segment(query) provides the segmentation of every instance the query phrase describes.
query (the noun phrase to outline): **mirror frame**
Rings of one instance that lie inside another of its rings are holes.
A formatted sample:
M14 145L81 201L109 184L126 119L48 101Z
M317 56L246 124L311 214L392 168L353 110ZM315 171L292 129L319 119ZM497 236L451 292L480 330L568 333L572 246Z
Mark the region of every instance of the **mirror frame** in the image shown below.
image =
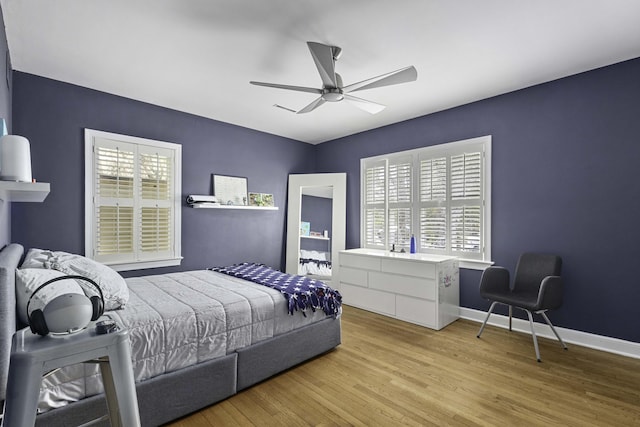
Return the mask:
M302 192L302 187L325 187L329 186L333 187L332 208L332 221L331 254L332 271L331 281L334 282L339 268L339 252L345 249L346 235L346 173L324 173L320 174L289 174L287 229L286 264L286 273L297 275L298 271L300 248L300 231Z

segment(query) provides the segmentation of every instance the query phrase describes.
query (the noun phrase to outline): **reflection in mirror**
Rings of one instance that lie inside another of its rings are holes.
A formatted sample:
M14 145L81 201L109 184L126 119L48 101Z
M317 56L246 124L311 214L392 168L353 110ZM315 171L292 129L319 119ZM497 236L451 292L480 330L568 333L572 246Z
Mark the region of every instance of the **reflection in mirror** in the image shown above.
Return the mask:
M301 192L300 258L298 268L298 274L316 277L321 280L329 279L332 275L331 264L332 208L333 186L323 186L321 187L302 187Z
M295 174L289 176L287 235L286 272L292 274L309 275L331 284L331 277L335 277L339 265L338 261L339 251L345 249L346 225L346 173L328 173L326 174Z

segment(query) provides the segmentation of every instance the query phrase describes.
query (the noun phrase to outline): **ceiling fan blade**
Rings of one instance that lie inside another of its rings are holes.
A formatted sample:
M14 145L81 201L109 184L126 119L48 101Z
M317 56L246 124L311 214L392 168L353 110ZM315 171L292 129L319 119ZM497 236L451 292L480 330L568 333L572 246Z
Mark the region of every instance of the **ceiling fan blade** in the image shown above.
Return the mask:
M278 84L261 82L251 81L250 80L250 84L261 86L269 87L288 90L321 94L322 90L321 89L306 87L287 85Z
M335 72L334 47L314 42L307 42L308 46L317 68L323 83L323 86L327 88L338 88Z
M297 112L297 114L301 114L310 112L322 105L326 102L324 98L320 97L302 109Z
M352 104L357 107L371 114L375 114L383 110L385 107L384 105L380 104L353 96L352 95L344 94L344 99Z
M343 87L343 92L345 93L374 88L398 84L414 81L417 79L417 71L414 66L411 66L372 78Z
M291 112L296 113L296 111L290 108L277 104L273 104L274 107L278 108Z

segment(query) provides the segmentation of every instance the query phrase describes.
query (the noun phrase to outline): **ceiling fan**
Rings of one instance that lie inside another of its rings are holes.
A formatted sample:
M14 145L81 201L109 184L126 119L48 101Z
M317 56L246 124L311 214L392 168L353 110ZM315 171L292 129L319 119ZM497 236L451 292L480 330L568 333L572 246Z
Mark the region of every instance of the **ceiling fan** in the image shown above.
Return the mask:
M307 42L308 46L321 78L323 84L322 88L316 88L250 81L254 85L318 94L320 96L305 107L298 111L275 104L274 106L299 114L311 112L326 102L337 102L345 100L365 111L375 115L384 109L384 105L353 96L352 92L414 81L417 79L417 72L414 66L407 67L349 85L344 86L340 75L335 72L335 64L342 52L341 48L314 42Z

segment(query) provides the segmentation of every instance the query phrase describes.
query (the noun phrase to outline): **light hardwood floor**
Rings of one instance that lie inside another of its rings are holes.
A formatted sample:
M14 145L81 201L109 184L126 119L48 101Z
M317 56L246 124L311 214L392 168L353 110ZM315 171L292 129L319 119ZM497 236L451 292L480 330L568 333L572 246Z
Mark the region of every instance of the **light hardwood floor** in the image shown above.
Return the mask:
M441 331L436 331L346 306L342 318L342 344L333 351L307 362L201 411L170 424L174 427L247 426L440 426L444 425L467 426L625 426L640 425L640 360L622 357L569 344L569 351L564 351L557 341L539 338L542 363L536 362L531 336L488 326L480 339L475 338L480 324L460 319Z

